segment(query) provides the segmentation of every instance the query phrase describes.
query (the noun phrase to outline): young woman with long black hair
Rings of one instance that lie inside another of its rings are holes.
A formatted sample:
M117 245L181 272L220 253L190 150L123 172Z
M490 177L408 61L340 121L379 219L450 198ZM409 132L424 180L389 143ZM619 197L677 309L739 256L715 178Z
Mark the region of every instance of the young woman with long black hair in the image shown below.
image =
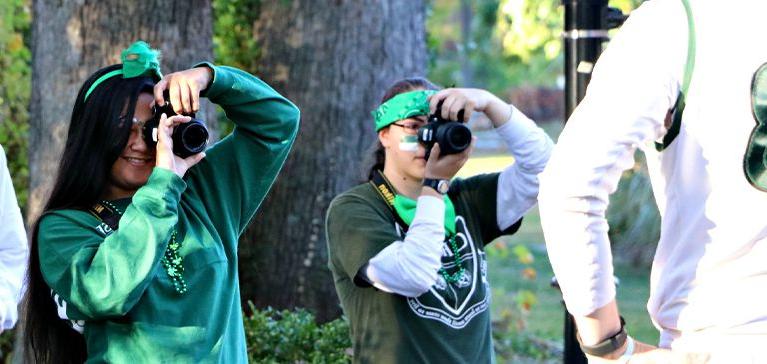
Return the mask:
M535 204L538 190L537 174L543 169L553 144L545 133L519 111L485 90L452 88L439 91L426 79L414 78L398 81L385 94L381 104L374 113L379 144L368 178L371 183L364 183L336 197L329 208L326 225L329 250L329 264L344 311L350 320L355 362L370 363L487 363L494 361L489 311L490 293L484 247L498 236L515 232L520 225L523 214ZM434 144L427 160L425 147L417 142L416 131L426 123L426 115L438 111L442 117L451 120L468 119L473 112L485 113L517 161L501 172L451 180L469 157L471 147L460 153L440 155L440 144Z
M297 133L299 109L259 79L241 70L207 63L161 77L156 52L140 41L123 52L123 63L98 70L83 85L76 98L64 152L52 194L33 229L25 324L25 339L29 360L36 363L99 362L210 362L231 363L247 361L237 273L237 239L254 214L282 166ZM173 154L172 129L191 119L183 116L161 117L156 148L149 148L142 138L142 125L153 116L151 105L170 101L177 113L197 112L201 95L220 105L236 126L233 133L206 151L183 159ZM167 89L171 100L162 96Z

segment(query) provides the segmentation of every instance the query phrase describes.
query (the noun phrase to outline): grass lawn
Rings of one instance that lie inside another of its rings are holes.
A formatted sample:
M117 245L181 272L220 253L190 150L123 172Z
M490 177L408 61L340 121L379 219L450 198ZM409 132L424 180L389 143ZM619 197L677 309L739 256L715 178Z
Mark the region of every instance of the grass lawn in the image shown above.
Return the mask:
M562 343L563 319L564 313L559 292L550 286L550 280L553 274L547 258L537 207L525 216L521 229L514 235L498 239L488 250L489 268L489 277L493 291L493 299L492 303L493 317L499 317L503 311L516 305L516 294L521 290L527 290L535 294L536 300L529 313L526 330L538 337ZM618 265L615 270L620 282L618 289L618 301L621 312L627 322L627 330L634 337L643 342L657 343L658 333L651 323L645 307L649 292L649 270L640 270ZM479 155L471 158L459 173L458 177L466 177L477 174L498 171L514 161L511 156ZM520 262L513 252L514 247L519 244L524 245L532 253L533 261L527 265ZM523 272L524 268L533 268L536 273L534 277L525 277Z

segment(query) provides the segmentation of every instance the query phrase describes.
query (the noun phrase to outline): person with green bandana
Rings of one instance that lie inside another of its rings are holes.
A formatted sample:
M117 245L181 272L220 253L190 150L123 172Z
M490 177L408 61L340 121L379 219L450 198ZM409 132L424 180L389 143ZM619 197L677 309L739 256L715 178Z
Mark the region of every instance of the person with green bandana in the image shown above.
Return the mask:
M355 363L494 363L490 315L490 292L484 246L500 236L514 233L520 227L522 216L536 204L538 188L537 174L542 171L549 157L553 143L547 135L520 111L485 90L452 88L438 91L433 84L421 77L398 80L385 94L381 104L373 113L378 134L375 162L368 175L369 182L355 187L333 199L327 214L326 228L330 268L343 309L350 321ZM434 144L427 160L425 147L417 142L416 131L426 123L426 115L436 113L449 120L469 119L473 113L480 112L490 119L497 133L507 144L516 161L501 172L460 179L452 179L470 156L471 147L460 153L440 156L440 144Z
M76 98L66 143L52 193L33 229L26 304L25 341L28 361L38 363L102 362L121 363L247 363L238 278L237 256L238 239L261 203L285 161L298 130L299 112L295 105L254 76L234 68L203 63L186 70L161 76L157 52L143 42L136 42L122 53L122 63L98 70L85 81ZM188 115L199 110L201 95L222 107L228 118L236 124L233 132L204 152L183 158L173 154L172 130L190 121L190 117L161 115L155 149L148 146L142 137L142 125L153 118L152 105L170 103L176 113ZM162 95L169 90L169 100Z

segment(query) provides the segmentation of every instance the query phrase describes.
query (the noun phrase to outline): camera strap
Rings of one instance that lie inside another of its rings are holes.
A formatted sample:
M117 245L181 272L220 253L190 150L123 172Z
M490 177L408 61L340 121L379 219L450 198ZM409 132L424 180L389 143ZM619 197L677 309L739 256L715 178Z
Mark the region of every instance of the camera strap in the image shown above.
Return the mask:
M439 274L444 278L445 282L452 283L458 282L463 278L465 270L462 260L459 248L456 242L455 225L454 226L455 216L454 207L447 196L445 196L446 205L446 219L449 219L453 223L449 228L446 223L445 230L449 233L445 236L444 243L449 247L453 254L454 264L458 269L452 273L448 273L443 266L439 270ZM380 170L375 170L370 182L376 191L386 204L393 215L397 223L407 232L409 226L399 214L396 209L395 205L396 191ZM373 284L364 272L366 265L355 275L354 282L357 286L364 287L368 287Z
M384 201L398 224L403 228L404 232L407 232L409 226L400 216L397 212L394 206L394 201L396 194L396 190L392 187L390 183L381 172L379 169L373 172L370 182L378 194Z
M382 198L393 215L397 223L407 232L409 225L408 221L412 222L415 216L416 205L417 201L402 195L397 194L396 190L381 172L377 170L373 174L372 178L370 182L378 194ZM452 237L456 232L455 218L456 218L455 206L448 196L443 196L442 199L445 204L445 215L444 226L446 234L446 238Z
M89 210L90 213L96 217L114 231L118 229L119 225L119 221L121 214L112 207L107 205L100 202L96 202Z

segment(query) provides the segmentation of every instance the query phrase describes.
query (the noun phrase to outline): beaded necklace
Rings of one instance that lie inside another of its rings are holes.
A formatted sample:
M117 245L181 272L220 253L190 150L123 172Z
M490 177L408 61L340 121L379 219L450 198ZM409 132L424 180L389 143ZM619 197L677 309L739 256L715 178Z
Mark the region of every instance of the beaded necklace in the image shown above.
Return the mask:
M374 189L385 202L392 212L398 224L407 230L410 225L407 221L411 221L415 213L407 214L408 218L403 217L395 206L400 203L394 201L398 199L395 190L380 170L376 170L370 181ZM449 246L453 254L454 263L458 267L458 271L450 274L441 266L438 273L444 278L447 283L455 283L459 281L463 278L465 271L460 253L456 241L456 234L448 232L446 239ZM406 210L415 209L415 202L407 198L410 202L402 204ZM446 225L446 232L449 230Z
M465 270L459 250L456 241L456 235L454 234L448 239L449 245L453 254L455 265L460 269L452 274L448 274L444 267L440 268L439 272L445 280L449 283L454 283L459 281L463 277Z
M171 235L171 240L161 260L161 263L170 278L177 293L182 294L187 293L187 286L183 276L184 269L182 257L178 253L182 244L177 238L177 232L175 228ZM106 200L102 200L101 203L109 207L113 210L120 216L124 213L118 209L115 205Z

